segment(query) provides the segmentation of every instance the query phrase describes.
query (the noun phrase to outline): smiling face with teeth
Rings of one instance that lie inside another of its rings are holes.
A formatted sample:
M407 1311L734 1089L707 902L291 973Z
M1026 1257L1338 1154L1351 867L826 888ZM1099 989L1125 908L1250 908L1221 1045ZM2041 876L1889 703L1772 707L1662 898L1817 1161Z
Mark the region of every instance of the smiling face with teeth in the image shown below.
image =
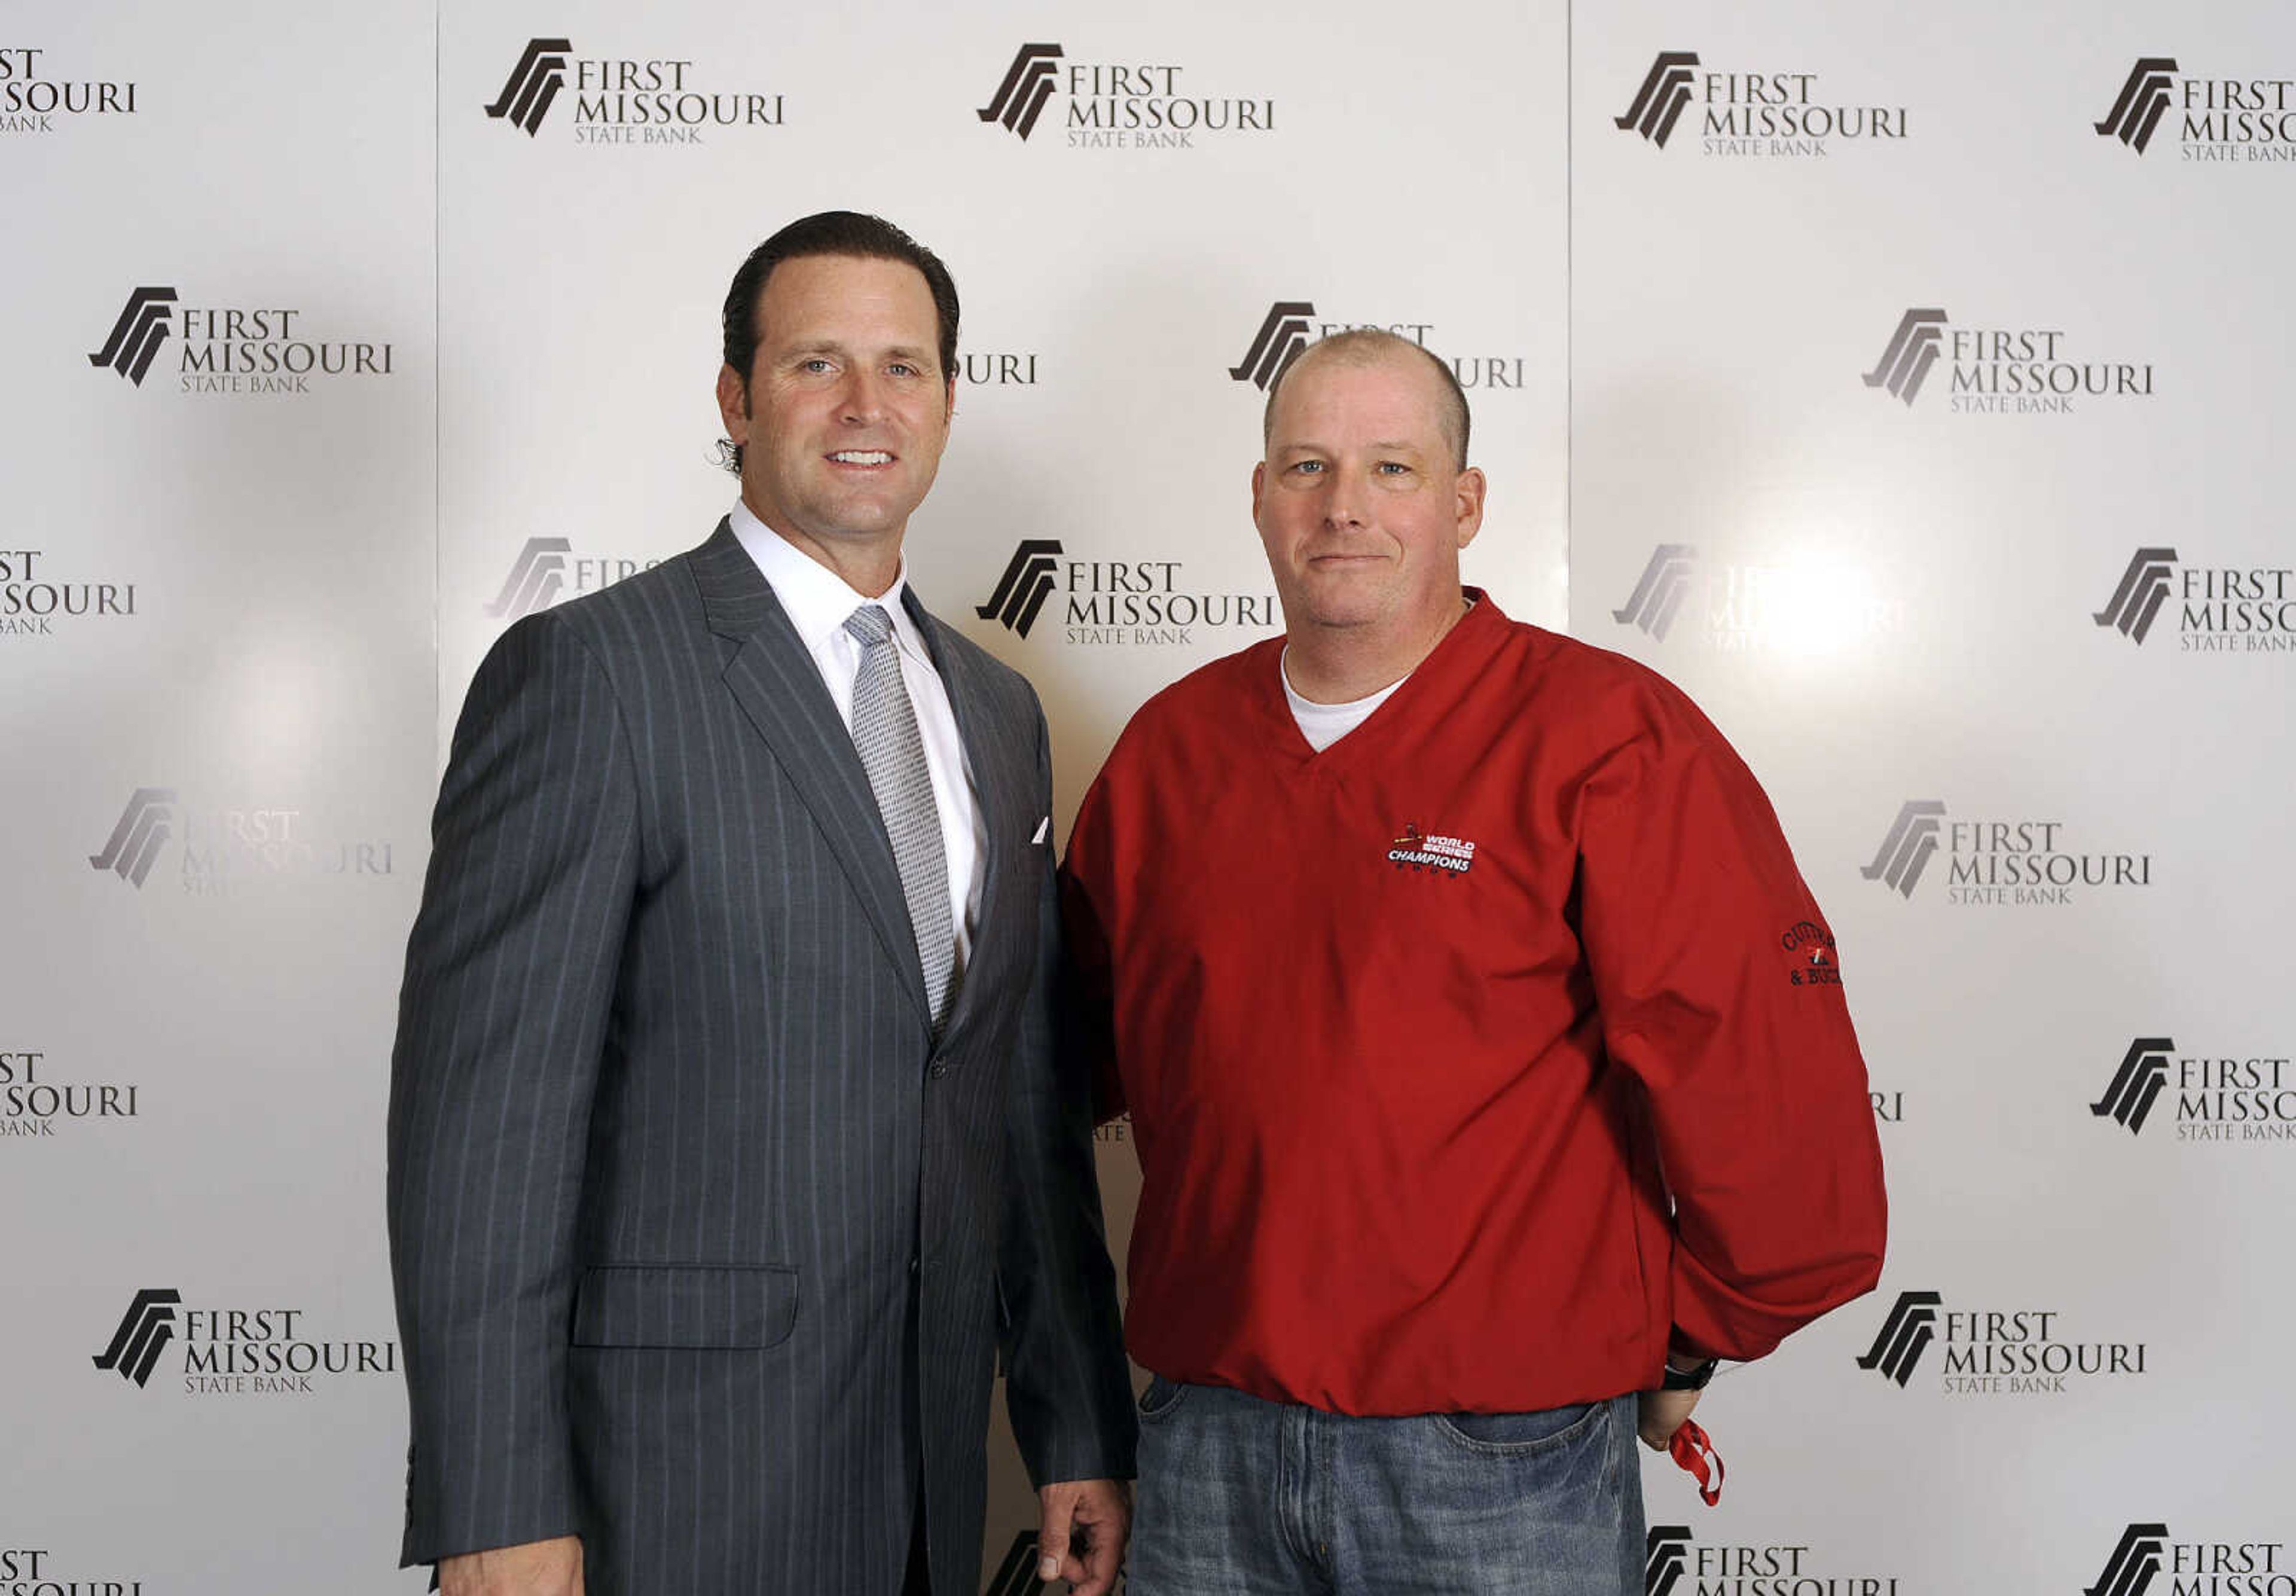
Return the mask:
M784 259L775 267L758 300L756 354L748 374L722 366L717 392L727 435L742 448L742 499L766 525L866 595L882 594L895 580L907 518L931 489L947 439L953 403L953 375L939 369L938 313L924 276L906 261L827 254Z

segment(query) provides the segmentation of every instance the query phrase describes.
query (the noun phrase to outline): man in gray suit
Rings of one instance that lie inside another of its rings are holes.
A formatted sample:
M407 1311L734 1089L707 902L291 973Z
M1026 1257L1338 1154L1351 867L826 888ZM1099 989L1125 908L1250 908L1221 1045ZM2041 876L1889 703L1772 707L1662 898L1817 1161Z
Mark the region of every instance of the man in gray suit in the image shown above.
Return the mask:
M888 222L839 211L794 222L750 256L727 296L719 397L742 498L702 546L606 591L528 618L503 636L472 681L434 818L434 851L407 958L390 1105L389 1215L412 1417L405 1563L435 1562L447 1596L793 1596L803 1592L971 1596L979 1584L988 1394L1001 1340L1013 1430L1041 1498L1042 1567L1097 1593L1112 1584L1126 1529L1135 1425L1093 1171L1088 1091L1055 1065L1050 1014L1056 956L1046 728L1029 686L928 614L904 580L902 534L934 478L953 407L957 298L942 263Z

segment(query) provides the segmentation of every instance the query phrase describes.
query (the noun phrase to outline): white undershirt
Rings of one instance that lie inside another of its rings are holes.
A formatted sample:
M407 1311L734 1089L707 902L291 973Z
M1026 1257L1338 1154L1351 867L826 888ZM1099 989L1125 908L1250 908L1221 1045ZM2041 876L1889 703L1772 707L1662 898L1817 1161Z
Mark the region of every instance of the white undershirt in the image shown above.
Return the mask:
M1317 703L1301 697L1289 680L1288 647L1279 660L1279 672L1291 712L1303 737L1316 753L1322 752L1359 726L1405 682L1408 675L1366 696L1340 703Z
M954 927L957 967L963 970L978 922L985 876L986 834L972 777L945 685L933 665L924 638L901 601L906 587L906 562L890 588L874 600L858 593L836 574L766 527L745 505L737 501L729 517L731 529L760 571L811 656L849 736L855 684L863 649L859 641L843 629L845 621L860 605L874 604L890 615L905 688L915 714L941 829L952 903L964 906Z

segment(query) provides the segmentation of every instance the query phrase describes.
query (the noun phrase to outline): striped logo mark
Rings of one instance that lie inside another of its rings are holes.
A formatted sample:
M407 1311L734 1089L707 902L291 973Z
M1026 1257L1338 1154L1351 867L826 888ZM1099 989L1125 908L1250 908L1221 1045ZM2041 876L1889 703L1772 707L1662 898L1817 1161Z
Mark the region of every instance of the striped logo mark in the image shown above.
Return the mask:
M1000 123L1026 142L1056 86L1057 71L1052 62L1063 57L1063 49L1057 44L1029 43L1021 46L989 105L976 113L980 121Z
M1692 1533L1684 1526L1653 1526L1647 1531L1644 1596L1669 1596L1686 1573L1686 1550L1692 1543Z
M1636 131L1647 141L1663 149L1681 114L1692 98L1693 68L1701 64L1698 53L1688 52L1662 52L1657 56L1625 115L1613 119L1617 128Z
M495 103L484 108L488 118L507 119L531 136L536 136L548 111L563 86L567 60L573 47L565 38L533 38L529 43Z
M1910 407L1918 395L1929 372L1939 357L1948 314L1941 309L1909 309L1904 315L1876 367L1862 378L1868 388L1885 387L1888 392Z
M87 857L90 867L99 871L111 871L140 891L155 863L161 847L169 839L178 795L174 789L143 787L135 790L102 851Z
M135 1296L119 1325L107 1349L91 1360L99 1370L114 1371L140 1388L146 1386L159 1357L174 1335L176 1305L182 1302L181 1293L172 1288L142 1289Z
M2154 57L2136 60L2106 119L2093 125L2097 135L2115 138L2143 155L2171 101L2172 75L2179 69L2174 58Z
M1664 641L1691 584L1697 552L1693 546L1660 545L1653 553L1625 607L1612 611L1615 622L1634 625L1657 641Z
M2175 1046L2172 1038L2139 1038L2132 1041L2103 1098L2089 1106L2093 1115L2112 1118L2134 1134L2140 1131L2155 1102L2164 1088L2169 1057Z
M1306 301L1275 301L1260 325L1242 363L1229 369L1229 375L1237 382L1249 381L1263 391L1275 383L1308 346L1308 317L1316 314L1313 304Z
M482 605L485 614L495 619L516 620L551 605L563 586L566 556L570 553L570 541L563 538L535 538L528 539L496 598Z
M2130 1524L2124 1531L2097 1583L2087 1589L2085 1596L2143 1596L2161 1569L2162 1554L2167 1551L2169 1531L2164 1523Z
M1025 639L1054 585L1055 558L1064 551L1062 542L1053 539L1030 539L1021 542L987 602L975 609L980 619L997 621L1003 627Z
M1880 880L1909 899L1931 857L1937 851L1939 820L1947 810L1942 801L1925 800L1904 803L1873 861L1861 868L1861 875L1867 880Z
M111 368L139 388L161 345L168 336L172 326L173 305L179 298L174 287L147 286L134 289L102 349L87 357L92 366Z
M1902 1388L1906 1385L1922 1355L1933 1338L1938 1308L1943 1300L1938 1292L1901 1292L1870 1350L1856 1361L1859 1369L1876 1370Z
M2169 591L2169 580L2178 555L2174 547L2141 547L2136 551L2105 610L2092 614L2095 625L2115 629L2138 645L2143 645Z

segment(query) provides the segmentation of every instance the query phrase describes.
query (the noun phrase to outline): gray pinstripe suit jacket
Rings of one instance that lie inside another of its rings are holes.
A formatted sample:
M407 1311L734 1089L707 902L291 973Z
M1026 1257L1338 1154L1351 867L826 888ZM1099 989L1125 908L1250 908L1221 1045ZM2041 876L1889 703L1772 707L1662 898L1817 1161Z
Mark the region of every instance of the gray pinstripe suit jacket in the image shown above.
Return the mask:
M979 1584L988 1397L1001 1332L1014 1430L1036 1480L1130 1476L1135 1427L1091 1157L1088 1088L1055 1066L1050 1007L1058 944L1050 843L1033 841L1051 796L1046 729L1028 683L910 603L948 689L986 821L986 882L977 937L945 1038L936 1049L896 865L861 765L813 662L752 562L724 523L703 546L608 590L521 621L503 636L472 681L434 818L434 849L403 983L390 1108L389 1219L412 1417L405 1562L573 1533L584 1537L591 1596L740 1596L897 1591L907 1550L913 1468L921 1468L934 1592L970 1596ZM922 1413L920 1458L904 1437L913 1398Z

